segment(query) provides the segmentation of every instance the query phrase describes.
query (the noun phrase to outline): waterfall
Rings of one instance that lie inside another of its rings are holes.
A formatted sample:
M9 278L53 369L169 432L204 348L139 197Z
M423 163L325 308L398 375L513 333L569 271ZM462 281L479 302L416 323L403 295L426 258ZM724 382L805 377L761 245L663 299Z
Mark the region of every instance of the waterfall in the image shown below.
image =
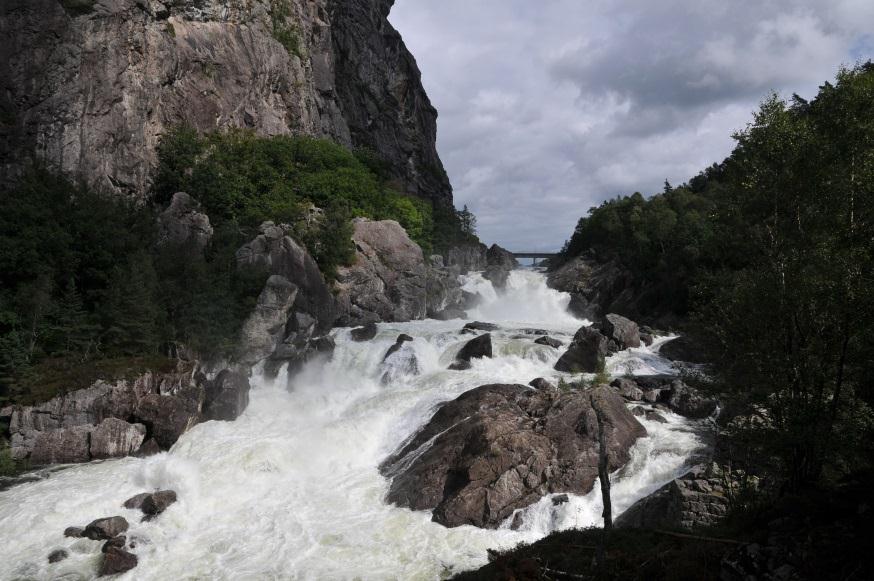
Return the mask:
M65 527L83 525L102 516L123 515L132 523L127 538L136 540L139 565L126 578L142 580L191 579L435 579L486 563L486 551L534 541L557 529L596 525L600 518L600 497L594 492L555 507L548 497L527 508L522 530L510 530L509 521L496 531L465 526L450 530L430 521L430 513L397 508L382 501L389 485L377 465L428 421L436 406L484 383L527 383L538 376L556 380L562 375L552 369L562 351L535 344L525 330L542 329L566 343L583 323L566 313L569 296L547 288L544 275L531 269L512 272L505 292L499 294L478 273L465 277L464 288L483 297L469 318L499 324L500 330L493 332L494 359L476 359L468 371L447 371L457 352L471 336L460 332L466 320L381 323L375 340L362 343L351 342L348 328L333 331L338 346L330 363L313 363L291 381L282 373L272 381L255 376L249 409L234 423L208 422L195 426L168 452L144 459L130 458L79 465L57 472L47 479L0 492L0 519L7 534L0 546L0 579L85 579L94 577L100 555L100 543L62 537ZM703 445L692 422L665 411L666 424L642 420L650 435L633 446L631 462L612 476L615 514L683 472L687 461ZM157 519L146 523L120 505L132 495L157 488L177 490L179 501ZM669 372L671 366L648 347L621 352L607 360L612 374ZM419 375L393 374L389 383L381 383L383 355L402 332L415 338L405 346L416 358ZM56 548L67 548L70 557L50 566L45 557Z

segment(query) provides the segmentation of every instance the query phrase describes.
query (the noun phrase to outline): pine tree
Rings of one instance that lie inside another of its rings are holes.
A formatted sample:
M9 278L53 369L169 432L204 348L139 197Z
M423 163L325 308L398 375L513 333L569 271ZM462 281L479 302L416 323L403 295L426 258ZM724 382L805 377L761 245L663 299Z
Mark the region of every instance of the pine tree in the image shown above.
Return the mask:
M130 256L126 265L116 269L110 285L107 303L103 311L104 327L103 341L108 351L128 355L137 355L155 351L158 343L158 326L160 311L156 301L157 277L149 254L141 252Z

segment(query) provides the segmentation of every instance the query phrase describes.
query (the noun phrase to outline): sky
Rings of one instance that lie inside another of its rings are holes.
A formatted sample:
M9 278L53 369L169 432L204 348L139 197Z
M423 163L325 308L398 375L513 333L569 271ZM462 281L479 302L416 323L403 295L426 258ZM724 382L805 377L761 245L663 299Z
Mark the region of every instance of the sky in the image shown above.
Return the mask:
M732 133L745 127L760 102L771 92L813 98L822 82L833 79L840 66L874 57L874 0L397 0L389 17L418 61L427 93L438 110L438 149L453 184L457 208L466 204L477 216L480 239L514 250L556 251L571 234L578 219L603 200L638 191L648 195L662 191L665 179L680 185L714 162L721 162L733 149Z

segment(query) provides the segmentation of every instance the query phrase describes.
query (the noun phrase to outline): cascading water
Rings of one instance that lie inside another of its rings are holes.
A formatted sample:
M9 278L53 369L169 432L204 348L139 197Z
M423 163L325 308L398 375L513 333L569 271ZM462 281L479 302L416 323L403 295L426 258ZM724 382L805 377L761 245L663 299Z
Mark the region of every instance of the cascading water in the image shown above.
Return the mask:
M484 298L469 316L501 325L493 335L495 358L476 360L468 371L446 370L469 335L460 334L464 321L425 321L381 325L375 340L354 344L345 329L336 330L337 349L331 363L310 365L287 390L283 375L273 382L255 378L249 409L235 423L211 422L200 424L183 436L170 452L144 459L125 459L75 466L36 483L21 485L0 493L0 517L4 539L0 546L0 579L87 579L94 576L100 559L100 543L63 537L64 528L118 513L132 523L127 537L136 541L139 565L125 578L143 580L192 579L436 579L486 563L486 550L534 541L554 530L600 523L600 498L596 491L555 507L548 497L525 509L522 529L487 530L467 526L449 529L430 521L430 513L409 511L384 504L389 482L378 473L378 464L430 418L435 406L481 384L501 382L526 384L535 377L559 378L553 367L561 351L533 343L520 329L541 328L567 343L581 323L564 312L570 297L547 288L542 273L522 270L511 273L506 293L499 296L479 274L468 276L464 287ZM667 424L642 420L650 435L634 445L631 462L613 476L614 515L677 475L702 443L693 424L666 411ZM421 374L381 383L381 359L400 332L416 338L408 347L416 356ZM120 508L123 501L136 493L159 488L177 490L179 501L154 521L141 523L137 512ZM607 362L610 374L670 372L670 365L647 347L619 353ZM58 547L68 549L69 559L49 565L45 556Z

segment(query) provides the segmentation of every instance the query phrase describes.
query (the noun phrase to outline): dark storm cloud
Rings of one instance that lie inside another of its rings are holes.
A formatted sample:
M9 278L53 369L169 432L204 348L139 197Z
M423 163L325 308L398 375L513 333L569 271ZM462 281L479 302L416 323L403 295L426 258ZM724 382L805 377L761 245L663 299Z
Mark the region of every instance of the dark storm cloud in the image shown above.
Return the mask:
M398 0L391 17L419 62L426 88L439 112L439 149L456 190L456 205L468 204L478 215L481 238L512 248L551 249L559 247L588 208L607 198L639 190L648 194L660 190L665 179L680 183L731 152L730 133L744 126L759 101L771 91L812 97L818 85L832 77L839 66L872 56L872 37L867 25L874 21L874 3L869 0L771 0L767 1L663 0L546 0Z

